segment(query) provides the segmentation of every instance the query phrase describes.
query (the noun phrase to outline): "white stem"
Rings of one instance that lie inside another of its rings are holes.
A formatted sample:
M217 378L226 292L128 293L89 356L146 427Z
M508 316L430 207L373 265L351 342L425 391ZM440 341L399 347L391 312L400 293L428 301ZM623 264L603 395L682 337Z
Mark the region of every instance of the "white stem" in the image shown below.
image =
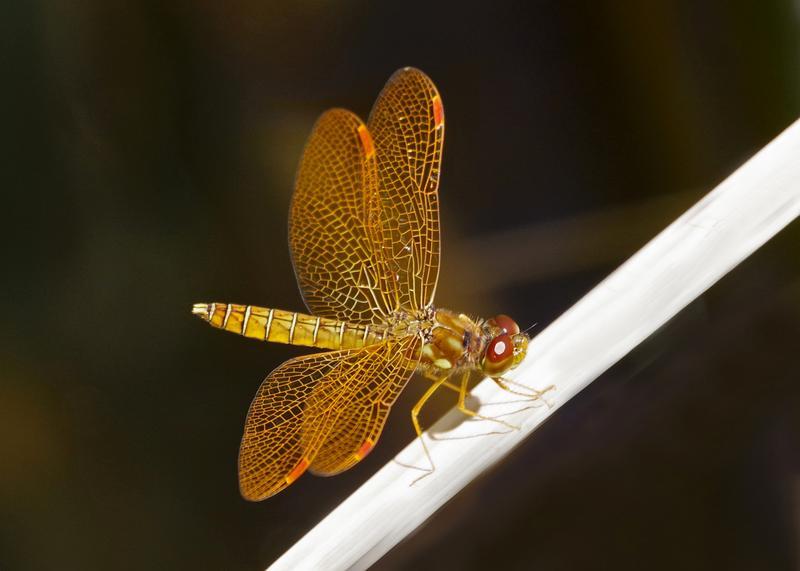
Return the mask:
M533 340L523 363L512 376L515 382L541 389L553 384L556 388L545 395L550 406L542 405L519 411L521 402L509 403L509 396L488 379L480 383L472 393L482 404L480 414L494 416L513 413L502 418L522 428L501 434L486 434L504 430L503 426L489 421L463 421L463 415L454 409L437 422L424 436L436 465L435 472L411 485L422 473L406 466L428 466L419 441L410 444L274 563L271 569L362 569L368 567L430 517L446 501L508 453L559 408L800 214L800 121L796 122L657 236Z

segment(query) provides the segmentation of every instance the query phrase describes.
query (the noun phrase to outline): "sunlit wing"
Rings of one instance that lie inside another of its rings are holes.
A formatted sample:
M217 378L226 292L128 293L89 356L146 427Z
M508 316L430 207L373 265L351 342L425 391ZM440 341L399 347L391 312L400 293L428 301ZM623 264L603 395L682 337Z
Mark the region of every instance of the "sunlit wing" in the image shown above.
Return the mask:
M370 114L368 125L374 143L381 202L381 225L369 227L375 234L372 240L383 245L382 249L390 265L391 276L399 285L398 291L400 307L414 310L425 307L432 302L438 277L440 250L438 188L444 136L444 113L442 101L434 84L425 74L415 68L404 68L393 74L380 94Z
M378 441L391 407L405 386L417 363L422 342L418 337L409 336L396 342L392 352L386 354L386 358L376 359L364 363L363 382L353 384L334 427L329 431L311 464L310 471L315 474L328 476L337 474L351 467L366 456Z
M377 165L371 137L364 123L354 114L341 108L325 112L316 123L307 143L297 174L289 219L289 242L296 275L306 304L314 315L362 324L383 322L396 305L398 285L388 277L388 267L381 248L375 248L375 242L368 228L369 219L378 223L380 202L377 198Z
M308 467L313 465L321 450L326 450L319 464L325 469L339 467L338 472L357 462L359 458L350 461L345 454L357 454L369 437L377 441L383 421L377 427L372 417L352 415L353 406L361 408L375 405L370 399L386 399L386 411L413 372L419 359L420 338L410 336L357 349L313 354L289 360L273 371L261 385L250 407L239 454L239 478L241 494L249 500L261 500L277 493L297 479ZM355 436L346 438L338 424L342 419ZM342 433L333 440L330 436ZM362 435L364 440L354 443Z

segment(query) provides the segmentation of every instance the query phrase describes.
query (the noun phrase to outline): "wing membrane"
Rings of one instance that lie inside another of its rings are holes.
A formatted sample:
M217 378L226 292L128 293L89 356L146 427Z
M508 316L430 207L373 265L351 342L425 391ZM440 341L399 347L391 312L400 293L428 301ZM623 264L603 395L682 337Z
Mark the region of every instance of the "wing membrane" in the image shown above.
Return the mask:
M438 189L444 134L444 113L441 99L432 81L418 69L404 68L390 78L373 107L367 126L347 110L335 109L324 113L313 129L299 167L290 214L289 242L296 273L306 304L315 315L358 323L378 323L397 310L418 310L432 303L438 277L440 250Z
M399 307L413 310L427 307L432 301L438 277L440 252L438 188L444 136L444 112L441 99L433 82L422 72L413 68L404 68L393 74L380 94L370 114L368 126L374 140L377 162L381 223L370 228L376 243L382 244L382 250L389 264L390 278L399 284Z
M296 275L306 304L313 314L355 323L379 323L395 308L397 285L387 278L388 270L381 248L375 248L375 242L368 229L369 220L379 221L377 193L377 165L371 137L364 123L354 114L341 108L325 112L316 123L305 148L296 179L289 220L289 242Z
M389 407L412 374L419 358L420 338L411 336L357 349L313 354L289 360L273 371L261 385L249 409L239 455L239 477L241 494L249 500L261 500L275 494L293 482L309 466L314 467L319 453L325 451L318 464L322 470L336 468L340 471L355 464L360 458L347 458L346 453L357 454L365 439L355 445L349 444L360 435L372 435L377 440ZM372 416L353 414L354 409L365 410L370 407L380 407L385 410L378 426ZM338 423L343 419L353 436L344 435L345 428Z
M365 363L365 367L373 367L372 371L364 370L364 382L354 386L349 394L335 425L327 435L311 464L310 468L313 474L328 476L337 474L351 467L363 458L374 447L378 440L391 407L409 379L419 359L420 339L415 337L406 337L386 359L376 359L369 363ZM390 372L405 370L407 374L399 375ZM387 368L392 378L387 377Z

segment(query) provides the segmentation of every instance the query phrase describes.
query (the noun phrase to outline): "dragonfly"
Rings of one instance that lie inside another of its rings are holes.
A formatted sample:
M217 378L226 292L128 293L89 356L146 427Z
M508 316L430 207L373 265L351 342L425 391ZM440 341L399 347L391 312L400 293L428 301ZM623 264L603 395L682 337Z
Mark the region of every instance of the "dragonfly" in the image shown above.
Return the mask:
M422 435L418 414L427 400L442 386L458 392L458 408L472 417L486 418L466 406L470 372L480 372L509 392L535 398L539 393L514 390L502 376L525 358L529 338L510 317L475 318L433 305L440 264L439 181L445 130L444 108L440 94L431 79L416 68L403 68L394 73L378 96L366 123L352 112L337 108L326 111L317 121L306 144L297 173L289 215L289 248L301 293L310 314L232 303L196 303L191 311L212 326L253 339L328 350L292 358L273 370L262 383L248 410L238 458L239 488L245 500L260 501L282 491L307 471L324 476L342 473L363 459L376 445L393 404L416 371L432 383L411 411L412 422L433 470L433 462Z

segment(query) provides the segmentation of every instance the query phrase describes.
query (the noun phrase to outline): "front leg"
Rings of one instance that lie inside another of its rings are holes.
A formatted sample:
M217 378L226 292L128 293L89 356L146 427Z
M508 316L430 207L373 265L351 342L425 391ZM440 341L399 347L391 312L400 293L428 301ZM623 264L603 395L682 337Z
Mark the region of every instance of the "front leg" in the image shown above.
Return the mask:
M551 385L540 391L527 387L523 387L531 392L522 392L511 388L508 384L513 384L516 386L524 386L501 378L492 378L493 381L503 390L512 394L525 397L532 400L540 399L544 394L551 390L555 390L555 385Z

